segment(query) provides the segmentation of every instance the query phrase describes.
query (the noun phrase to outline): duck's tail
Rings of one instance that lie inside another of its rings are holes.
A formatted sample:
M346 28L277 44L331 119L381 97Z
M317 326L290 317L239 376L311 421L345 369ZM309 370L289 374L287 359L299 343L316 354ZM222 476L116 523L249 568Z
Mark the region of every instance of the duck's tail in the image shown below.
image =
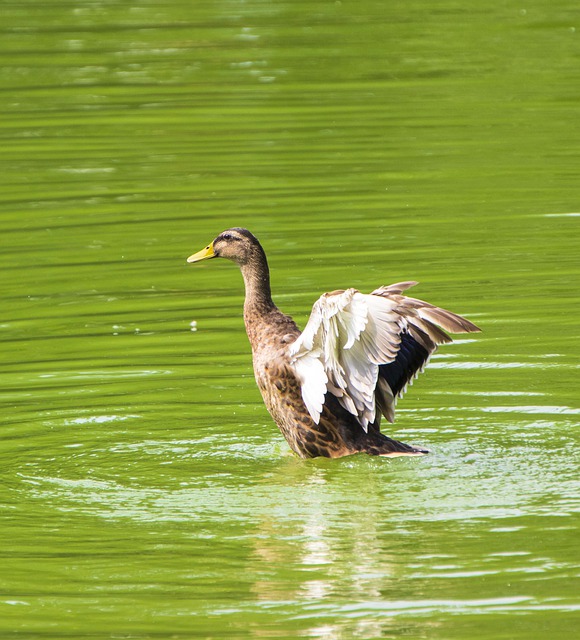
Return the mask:
M367 444L363 450L367 453L373 455L378 455L386 457L409 456L420 456L428 454L430 451L424 448L407 444L388 437L381 433L375 433L372 441Z

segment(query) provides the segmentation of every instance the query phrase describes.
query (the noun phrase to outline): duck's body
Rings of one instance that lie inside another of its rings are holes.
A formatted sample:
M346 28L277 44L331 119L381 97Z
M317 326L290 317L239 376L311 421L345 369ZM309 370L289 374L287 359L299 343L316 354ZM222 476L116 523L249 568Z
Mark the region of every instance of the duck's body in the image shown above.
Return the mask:
M260 322L257 330L254 325L255 314L245 314L245 321L252 348L254 374L266 407L295 453L304 458L321 456L335 458L362 452L378 455L405 455L426 453L425 449L419 449L388 438L380 433L378 424L373 424L366 433L356 417L343 408L331 392L325 393L324 406L317 424L303 402L301 383L287 355L289 348L302 334L294 321L275 307L264 318L267 322Z
M244 322L252 349L255 378L269 412L295 453L304 458L321 456L335 458L362 452L386 456L426 454L427 450L390 439L379 431L381 414L393 422L396 399L422 368L438 344L451 340L434 322L454 332L478 331L478 327L461 317L418 300L401 295L401 291L415 284L410 282L380 288L367 296L353 289L325 294L316 302L305 330L301 332L293 320L278 309L272 300L266 256L257 239L248 230L236 228L223 232L209 246L189 258L189 262L224 256L240 265L245 284Z

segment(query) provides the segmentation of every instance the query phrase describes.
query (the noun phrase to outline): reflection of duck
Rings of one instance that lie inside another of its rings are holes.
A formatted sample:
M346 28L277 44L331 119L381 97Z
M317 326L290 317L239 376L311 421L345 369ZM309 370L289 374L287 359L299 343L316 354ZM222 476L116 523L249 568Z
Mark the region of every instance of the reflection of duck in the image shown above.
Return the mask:
M360 452L383 456L420 455L428 451L390 439L379 431L381 415L393 423L396 400L425 365L437 346L452 340L442 329L455 333L479 331L478 327L462 317L419 300L400 294L416 282L405 282L379 288L367 296L354 289L323 294L314 305L308 322L302 334L292 319L281 312L272 301L267 260L260 243L248 230L233 227L220 234L205 248L187 259L190 263L220 256L239 264L245 283L244 321L252 349L255 376L266 406L293 450L301 457L339 457Z

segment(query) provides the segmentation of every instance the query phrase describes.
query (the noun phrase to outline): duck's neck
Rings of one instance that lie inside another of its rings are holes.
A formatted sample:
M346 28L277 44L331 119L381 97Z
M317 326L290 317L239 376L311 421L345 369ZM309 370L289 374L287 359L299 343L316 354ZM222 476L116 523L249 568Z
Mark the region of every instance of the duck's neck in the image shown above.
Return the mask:
M269 270L267 260L263 251L260 246L260 251L256 251L249 261L241 266L241 270L245 285L244 318L249 337L254 333L254 325L257 320L276 308L271 296Z

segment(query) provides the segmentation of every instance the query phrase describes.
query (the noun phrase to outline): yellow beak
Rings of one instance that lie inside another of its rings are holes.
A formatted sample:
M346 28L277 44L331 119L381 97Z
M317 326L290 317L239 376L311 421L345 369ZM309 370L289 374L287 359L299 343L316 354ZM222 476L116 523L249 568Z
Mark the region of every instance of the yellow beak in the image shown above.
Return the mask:
M187 262L192 263L197 262L202 260L216 257L214 251L213 246L213 242L203 249L187 258Z

